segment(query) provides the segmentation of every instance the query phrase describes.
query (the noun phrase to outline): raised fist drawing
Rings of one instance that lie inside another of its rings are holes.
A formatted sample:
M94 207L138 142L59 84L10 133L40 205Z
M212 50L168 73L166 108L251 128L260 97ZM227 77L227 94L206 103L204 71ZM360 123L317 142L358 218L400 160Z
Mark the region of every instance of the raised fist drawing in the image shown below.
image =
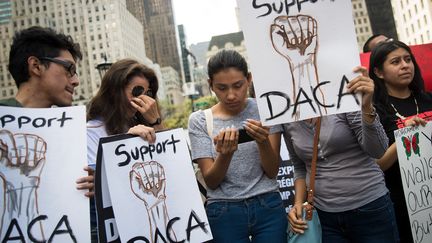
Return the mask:
M46 142L40 137L36 135L20 133L14 134L7 130L0 130L0 179L3 184L4 194L2 196L5 200L0 205L1 209L0 213L1 217L0 228L1 235L4 235L12 219L16 219L19 222L24 222L27 224L39 214L37 192L40 182L40 176L45 163L45 156L47 148ZM42 225L36 226L32 227L32 234L36 234L36 228L40 231L41 237L44 238Z
M316 61L316 57L318 46L317 21L309 15L296 15L294 16L280 16L276 17L270 27L270 34L272 45L276 52L288 61L291 74L293 91L293 101L296 102L300 89L314 102L314 106L320 114L322 114L321 107L314 99L314 89L319 83ZM319 97L317 97L318 101L325 106L324 94L319 87ZM300 109L298 109L294 115L297 121L300 116Z
M171 241L176 239L175 233L171 230L168 237L167 234L167 226L169 219L168 212L165 201L166 197L165 191L166 185L166 179L164 169L161 164L155 161L151 161L147 162L138 162L133 165L130 174L130 181L131 189L135 196L144 202L148 213L149 219L151 242L156 242L158 237L163 237L166 243L169 239Z

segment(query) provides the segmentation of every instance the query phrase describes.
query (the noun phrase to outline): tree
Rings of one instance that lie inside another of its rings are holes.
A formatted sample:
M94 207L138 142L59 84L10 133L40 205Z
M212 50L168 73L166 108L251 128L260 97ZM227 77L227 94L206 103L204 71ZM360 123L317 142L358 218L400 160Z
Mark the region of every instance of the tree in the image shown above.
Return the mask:
M161 101L160 103L163 116L163 123L165 127L169 129L174 128L182 128L187 129L189 117L192 111L191 108L192 106L191 99L187 99L180 105L172 105L165 101ZM205 109L209 108L217 103L217 98L213 96L203 96L194 101L194 110Z

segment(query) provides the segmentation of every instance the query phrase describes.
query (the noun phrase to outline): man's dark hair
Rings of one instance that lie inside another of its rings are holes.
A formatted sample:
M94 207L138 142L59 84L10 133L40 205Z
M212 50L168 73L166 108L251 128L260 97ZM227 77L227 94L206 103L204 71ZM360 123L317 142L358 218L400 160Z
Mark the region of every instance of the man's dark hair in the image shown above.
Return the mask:
M65 35L61 33L56 33L53 29L34 26L27 29L17 32L13 38L9 56L9 62L8 69L14 79L17 86L18 87L30 78L27 61L30 56L33 56L38 58L45 57L58 57L63 49L70 52L75 61L82 58L82 54L79 45L75 43L70 35ZM44 64L48 66L49 62Z
M375 34L371 36L366 40L366 41L363 46L363 53L370 52L372 51L369 45L371 41L377 37L383 35L381 36L386 36L382 34Z

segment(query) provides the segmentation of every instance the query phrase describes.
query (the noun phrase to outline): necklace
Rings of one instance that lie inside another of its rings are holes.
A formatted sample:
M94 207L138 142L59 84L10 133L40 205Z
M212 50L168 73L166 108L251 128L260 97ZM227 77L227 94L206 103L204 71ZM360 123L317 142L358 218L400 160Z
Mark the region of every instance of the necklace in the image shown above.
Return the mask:
M394 110L395 111L395 115L399 118L403 120L407 119L406 118L405 116L401 115L392 103L390 103L390 104ZM417 101L415 97L416 96L413 96L416 107L416 115L420 114L419 113L419 109Z

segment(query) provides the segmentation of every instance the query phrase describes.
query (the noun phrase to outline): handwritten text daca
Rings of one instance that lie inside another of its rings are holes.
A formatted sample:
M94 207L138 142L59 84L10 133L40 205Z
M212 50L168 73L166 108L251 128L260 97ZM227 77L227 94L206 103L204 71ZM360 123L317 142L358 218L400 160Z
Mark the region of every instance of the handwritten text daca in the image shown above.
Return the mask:
M15 218L11 220L4 237L1 242L26 242L26 237L32 242L55 242L54 236L60 235L67 234L72 242L77 242L77 240L70 225L67 215L63 215L59 221L50 235L48 241L43 240L45 239L40 239L33 235L32 227L35 225L42 225L44 220L48 220L48 215L39 215L39 216L30 221L27 226L27 230L25 231L22 230L23 225L20 226L18 222ZM50 232L44 232L45 234Z
M341 105L342 98L347 95L354 98L355 101L359 106L360 102L354 94L348 92L344 92L345 86L349 81L347 77L344 74L340 81L340 85L336 104L324 104L318 100L318 96L319 88L330 83L330 81L323 81L314 87L310 87L313 91L312 98L301 88L299 89L298 94L296 98L293 102L288 95L282 92L278 91L272 91L261 94L259 98L265 98L267 102L268 109L271 116L265 118L266 121L274 119L283 115L287 112L292 108L291 116L293 117L301 105L307 105L317 114L319 110L318 106L326 108L330 108L336 106L337 109L339 109ZM285 99L286 103L285 107L282 110L280 106L275 106L272 101L272 97L277 97ZM314 105L315 102L318 105Z
M257 17L257 18L262 17L269 15L273 12L277 13L278 14L285 13L283 14L289 15L289 11L291 7L296 7L299 13L300 11L301 13L302 5L307 3L311 3L313 4L318 2L318 0L293 0L267 1L253 0L252 3L252 7L257 10L260 10L262 14L258 16ZM333 2L336 0L331 0L329 1ZM326 0L322 0L320 1L324 1Z
M192 233L197 230L207 234L210 232L208 224L200 219L196 212L192 209L188 218L187 225L185 230L186 234L186 238L180 241L176 241L173 239L171 239L169 232L174 228L174 224L178 221L183 220L179 217L175 217L169 220L167 225L165 234L168 238L166 240L159 228L155 227L154 232L149 232L154 235L155 242L172 243L176 242L180 243L189 242L191 241ZM106 229L106 242L118 242L119 236L117 229L115 225L115 218L110 218L105 220L104 224ZM145 236L136 236L124 242L130 243L141 242L150 243L150 240Z

